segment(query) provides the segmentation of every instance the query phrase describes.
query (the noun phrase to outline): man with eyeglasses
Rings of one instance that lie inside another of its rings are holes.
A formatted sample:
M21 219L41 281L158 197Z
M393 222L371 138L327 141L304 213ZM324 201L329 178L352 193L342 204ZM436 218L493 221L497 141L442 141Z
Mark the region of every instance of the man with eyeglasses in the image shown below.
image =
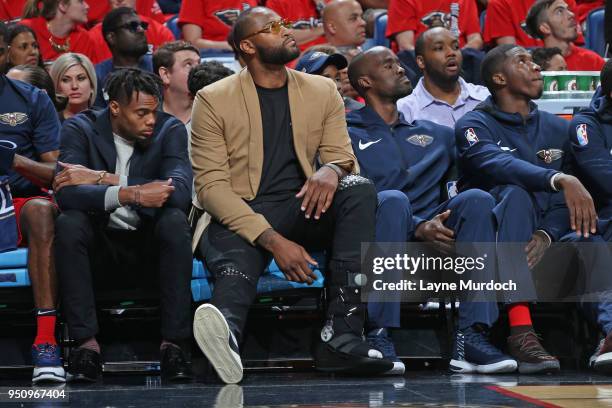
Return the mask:
M174 41L175 37L168 28L153 18L138 14L142 22L148 26L145 30L145 34L147 39L150 51L153 52L159 48L163 44ZM95 44L97 55L100 61L112 58L112 53L107 45L102 32L102 23L100 22L89 30L90 35ZM136 10L136 0L109 0L110 10L122 7L127 7Z
M105 82L110 73L120 68L137 68L153 73L152 57L149 53L149 47L145 33L148 27L147 23L143 22L133 9L128 7L119 7L107 14L102 23L102 32L107 45L112 54L112 58L106 60L96 65L95 69L98 83L98 94L94 105L104 109L108 103L105 91Z
M311 268L318 265L307 250L327 249L326 278L327 309L325 322L314 356L316 368L323 371L353 374L379 374L392 369L393 363L385 359L380 351L369 347L363 338L365 310L360 298L360 243L373 241L375 229L376 192L370 181L357 175L359 168L348 137L342 100L332 80L284 68L285 64L299 56L299 50L288 21L284 21L270 9L258 7L241 14L233 28L233 40L248 68L202 89L195 98L192 121L192 160L197 197L207 213L200 219L202 224L209 222L199 242L199 252L216 279L212 301L197 308L194 319L194 333L197 343L225 383L236 383L242 380L243 372L239 349L249 308L256 296L258 279L272 258L290 281L311 283L318 278Z

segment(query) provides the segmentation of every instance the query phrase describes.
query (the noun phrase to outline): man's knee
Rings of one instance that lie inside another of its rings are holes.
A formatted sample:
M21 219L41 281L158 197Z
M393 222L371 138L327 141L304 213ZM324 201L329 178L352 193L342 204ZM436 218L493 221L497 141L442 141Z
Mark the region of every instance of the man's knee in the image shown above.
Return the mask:
M364 204L371 204L375 208L377 201L377 196L374 184L367 178L354 174L350 174L340 179L336 194L337 198L345 197L350 201L354 202L354 200L358 201Z
M504 203L508 206L519 208L530 211L534 209L533 203L532 196L528 191L519 186L513 185L508 185L499 188L499 192L497 194L498 198L497 202Z
M20 221L22 228L30 243L34 242L49 241L53 240L55 220L57 211L53 203L47 200L41 199L34 199L27 202L22 209L20 215Z
M490 212L496 205L495 198L489 193L479 189L471 189L460 193L453 199L455 202L455 207L461 208L462 212L469 212L475 214L489 214Z
M59 215L55 221L55 230L56 242L81 242L86 240L90 236L91 230L91 222L88 215L82 211L74 210L69 210L61 213Z
M396 211L406 210L411 211L411 206L409 198L402 192L398 190L385 190L377 193L378 203L378 208L387 210Z

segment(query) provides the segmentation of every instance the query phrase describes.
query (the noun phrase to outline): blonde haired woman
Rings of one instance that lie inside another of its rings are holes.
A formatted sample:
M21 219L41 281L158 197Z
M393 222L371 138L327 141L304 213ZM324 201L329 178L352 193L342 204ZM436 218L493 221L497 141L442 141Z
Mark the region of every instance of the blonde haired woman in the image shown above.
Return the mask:
M65 96L69 99L66 109L61 114L63 120L67 119L91 107L95 100L97 89L97 81L94 67L91 61L85 55L74 53L67 53L60 56L53 64L50 71L50 74L55 86L56 92Z

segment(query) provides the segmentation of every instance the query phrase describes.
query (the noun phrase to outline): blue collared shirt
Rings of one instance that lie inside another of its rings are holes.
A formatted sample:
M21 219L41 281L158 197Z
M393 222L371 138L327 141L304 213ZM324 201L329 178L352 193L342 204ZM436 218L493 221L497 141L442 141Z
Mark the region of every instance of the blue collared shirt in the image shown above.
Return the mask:
M464 114L473 110L475 106L486 99L490 94L487 88L482 86L467 83L463 78L459 77L458 81L461 88L461 93L453 105L450 105L446 102L434 98L427 90L424 85L424 78L420 79L412 94L399 100L397 104L399 110L408 122L416 120L427 120L447 127L454 128L456 123Z

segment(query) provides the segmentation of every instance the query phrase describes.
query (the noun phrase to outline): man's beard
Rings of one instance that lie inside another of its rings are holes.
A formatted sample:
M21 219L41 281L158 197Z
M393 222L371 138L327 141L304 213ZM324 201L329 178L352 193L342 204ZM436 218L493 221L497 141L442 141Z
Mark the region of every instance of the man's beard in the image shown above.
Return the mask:
M138 58L148 53L148 45L145 41L145 43L140 43L130 44L122 50L121 49L121 54L127 57Z
M279 65L284 65L298 57L300 52L298 47L292 49L282 46L274 48L256 46L258 52L260 57L261 62L266 64Z

